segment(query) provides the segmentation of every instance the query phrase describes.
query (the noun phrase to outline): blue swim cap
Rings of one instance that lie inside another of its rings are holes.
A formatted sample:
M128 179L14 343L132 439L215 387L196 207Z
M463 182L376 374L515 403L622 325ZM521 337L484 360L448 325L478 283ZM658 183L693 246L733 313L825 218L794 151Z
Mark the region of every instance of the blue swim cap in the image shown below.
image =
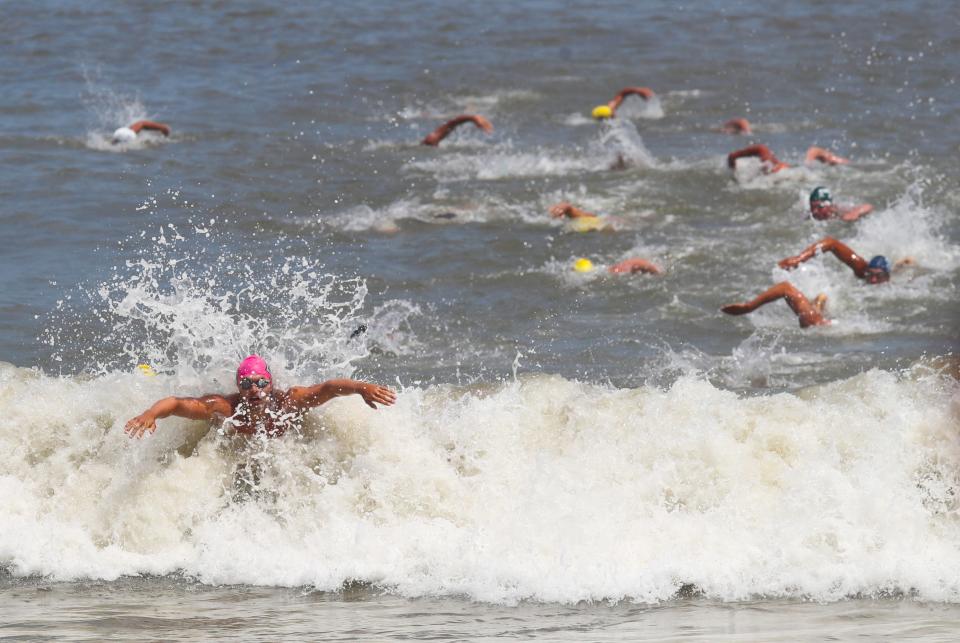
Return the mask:
M869 263L868 267L871 269L880 269L885 272L889 273L889 267L887 259L881 255L877 255L872 258Z

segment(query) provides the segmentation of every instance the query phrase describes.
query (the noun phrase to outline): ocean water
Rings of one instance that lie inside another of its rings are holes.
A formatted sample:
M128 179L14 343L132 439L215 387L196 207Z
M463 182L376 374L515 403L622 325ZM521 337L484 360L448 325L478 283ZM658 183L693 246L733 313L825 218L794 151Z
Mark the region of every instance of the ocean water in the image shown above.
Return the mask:
M742 2L603 4L546 1L458 6L421 0L408 3L220 3L176 5L53 2L11 5L0 28L5 90L0 97L0 483L0 634L70 640L232 638L664 640L955 639L960 631L960 387L957 376L960 263L959 10L949 3L892 1L875 6ZM398 404L374 412L357 399L334 399L281 439L240 440L204 423L170 418L142 441L127 439L122 425L161 396L229 392L238 359L252 351L266 356L281 386L350 376L395 387ZM866 286L831 255L783 272L776 261L831 235L863 254L916 260L881 286ZM718 311L785 279L810 296L824 292L832 325L804 330L781 301L739 318ZM876 212L855 223L813 221L806 212L807 194L821 184L841 203L873 203ZM750 161L729 171L725 155L756 141L795 167L767 177ZM494 124L491 135L465 125L435 148L418 144L436 125L460 113L481 113ZM583 232L547 214L562 199L603 216L607 229ZM589 112L627 85L654 89L653 101L628 98L612 123L594 123ZM112 131L142 117L169 123L173 133L114 146ZM633 256L662 265L663 276L609 274L604 268ZM803 166L810 144L852 159L844 166ZM717 130L732 117L749 118L755 134L735 137ZM573 272L578 257L591 258L596 271Z

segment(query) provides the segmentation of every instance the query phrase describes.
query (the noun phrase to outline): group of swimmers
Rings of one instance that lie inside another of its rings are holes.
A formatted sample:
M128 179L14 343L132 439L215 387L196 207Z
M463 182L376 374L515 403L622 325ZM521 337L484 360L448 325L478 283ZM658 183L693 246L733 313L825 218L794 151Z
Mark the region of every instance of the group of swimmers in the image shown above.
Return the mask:
M228 395L212 394L196 397L169 397L159 400L148 409L126 423L125 430L132 438L156 431L156 420L172 416L221 422L243 436L263 431L269 436L279 435L298 424L308 410L339 396L358 395L371 407L393 405L397 395L387 387L349 379L336 379L308 386L296 386L286 390L276 389L270 369L261 357L252 354L242 361L235 374L237 392ZM779 262L781 268L791 270L820 253L831 253L852 269L855 276L869 284L881 284L889 280L891 268L886 258L878 255L868 261L837 239L828 237ZM823 314L827 296L819 293L812 302L792 284L783 280L750 301L723 306L720 310L729 315L743 315L773 301L784 299L796 315L802 328L831 323ZM810 194L810 215L817 220L832 219L854 221L874 210L868 203L845 208L836 207L827 188L818 187ZM421 141L423 145L436 146L461 125L471 123L486 133L493 132L493 125L484 116L464 114L444 122ZM755 144L730 153L727 158L728 167L735 170L738 159L759 158L764 173L772 174L787 168L765 145ZM647 87L626 87L606 104L596 107L591 114L597 120L611 119L628 96L637 96L648 102L656 95ZM562 201L549 209L550 216L580 223L582 230L600 229L599 216ZM119 144L132 141L144 130L156 131L168 137L171 129L163 123L141 120L115 131L112 142ZM610 273L632 273L663 274L663 268L648 260L636 256L608 267ZM810 147L804 162L819 162L831 165L846 164L848 160L820 147ZM720 131L732 134L751 134L752 128L745 118L734 118L724 124ZM592 263L584 257L574 261L574 269L581 272L594 270ZM895 263L893 270L914 262L908 258Z

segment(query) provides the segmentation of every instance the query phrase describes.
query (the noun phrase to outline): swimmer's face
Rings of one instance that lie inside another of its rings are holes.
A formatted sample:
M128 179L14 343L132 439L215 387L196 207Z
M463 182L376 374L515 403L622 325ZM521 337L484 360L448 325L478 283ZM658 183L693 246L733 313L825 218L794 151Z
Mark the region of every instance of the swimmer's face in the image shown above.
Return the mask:
M244 400L250 404L255 405L262 404L269 396L272 391L272 381L269 377L252 374L250 376L241 378L237 382L238 389Z
M890 278L890 273L879 268L868 268L865 273L865 278L866 282L873 285L887 282Z
M819 220L831 218L835 213L835 208L832 201L826 200L821 201L810 201L810 210L813 217Z

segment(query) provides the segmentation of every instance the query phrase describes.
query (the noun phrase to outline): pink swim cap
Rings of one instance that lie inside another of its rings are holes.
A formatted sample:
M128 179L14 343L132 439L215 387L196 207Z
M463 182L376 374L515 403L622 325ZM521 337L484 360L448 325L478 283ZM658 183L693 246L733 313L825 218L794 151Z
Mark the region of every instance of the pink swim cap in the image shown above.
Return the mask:
M255 375L263 377L272 381L272 376L266 363L259 355L250 355L243 360L237 369L236 377L238 381L243 378L247 378Z

